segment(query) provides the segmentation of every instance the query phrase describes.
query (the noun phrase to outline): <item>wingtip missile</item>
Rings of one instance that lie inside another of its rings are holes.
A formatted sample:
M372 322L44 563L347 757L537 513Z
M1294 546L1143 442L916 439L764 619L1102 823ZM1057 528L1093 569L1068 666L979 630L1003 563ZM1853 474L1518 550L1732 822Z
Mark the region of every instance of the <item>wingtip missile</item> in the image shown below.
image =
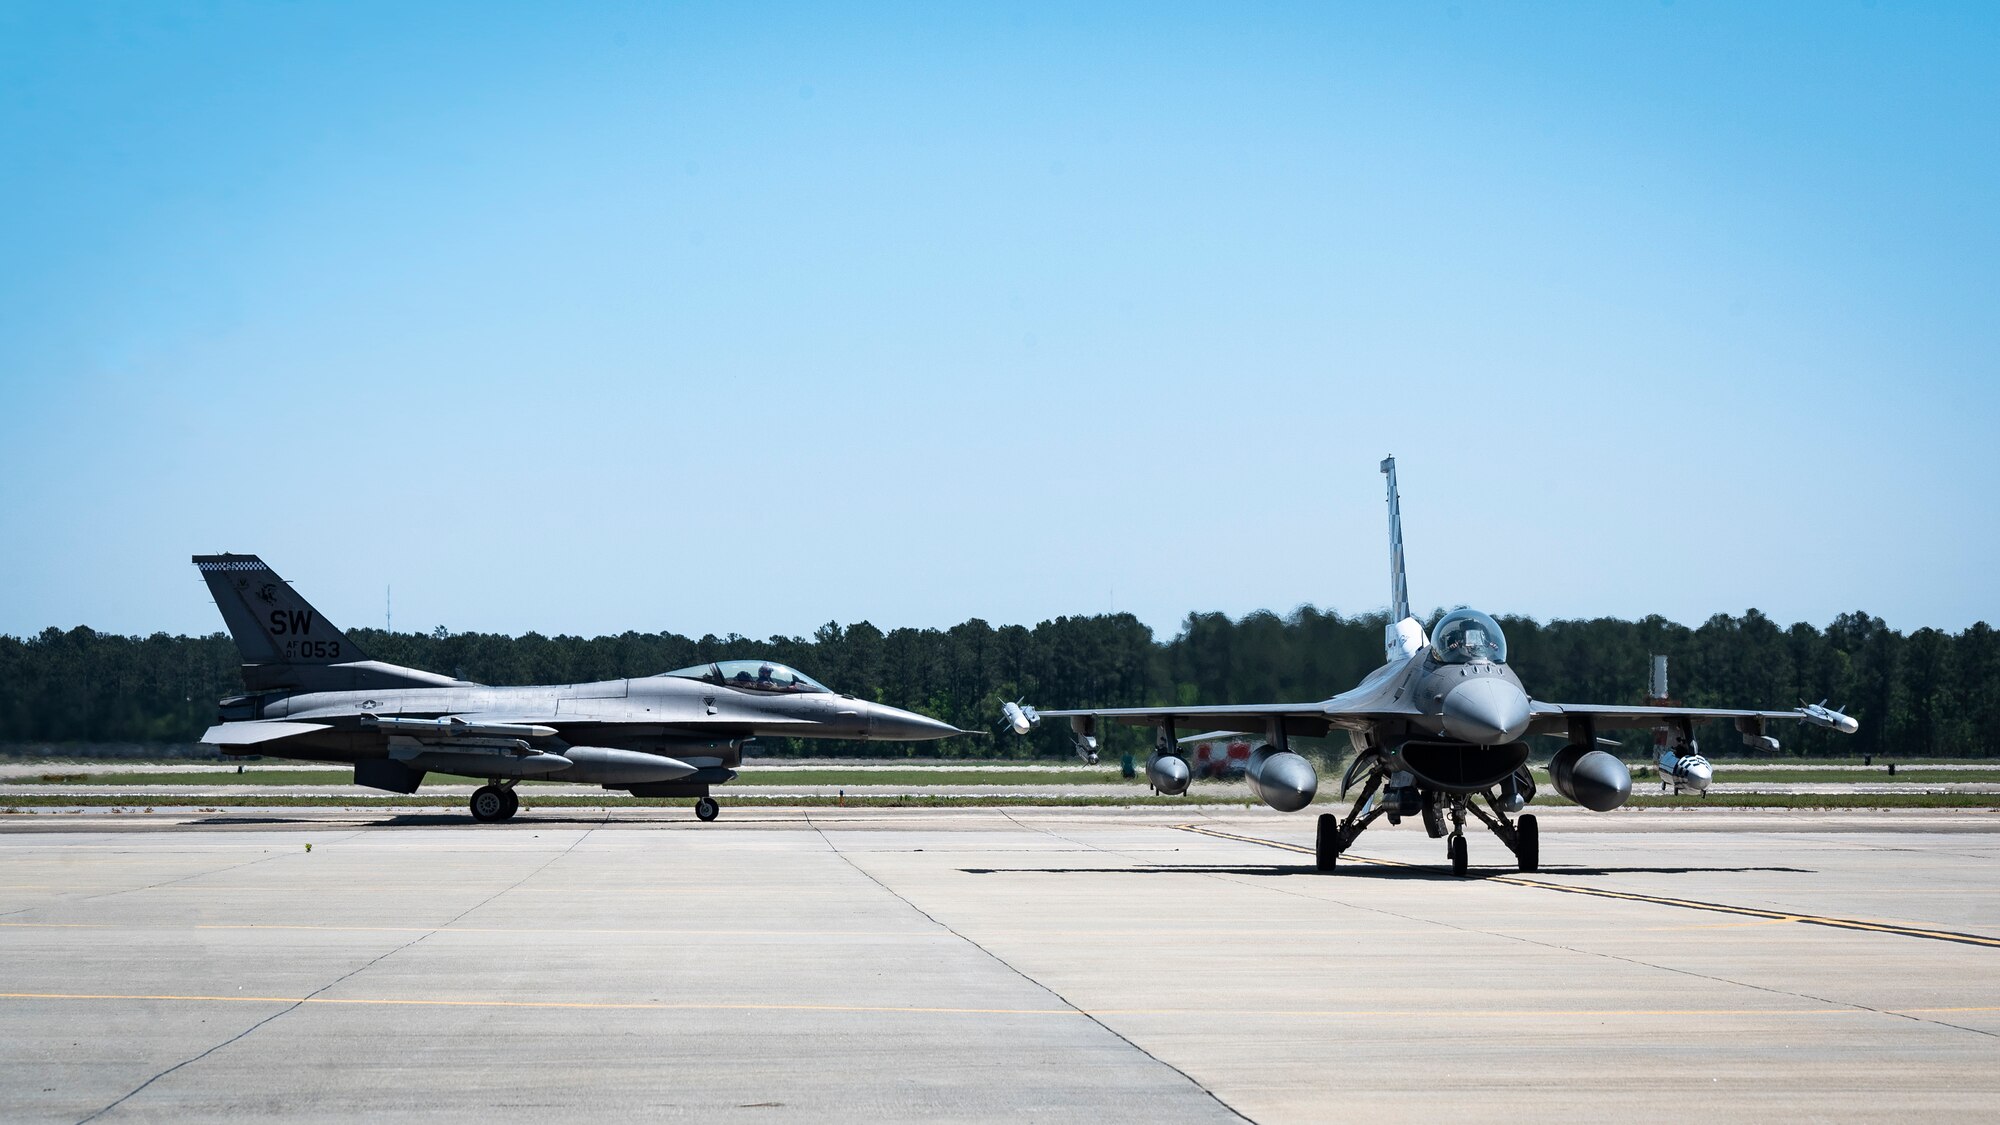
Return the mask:
M1802 702L1797 711L1805 721L1813 725L1850 735L1858 732L1858 720L1836 709L1827 707L1823 699L1820 704L1806 704Z
M1040 716L1036 709L1020 701L1003 703L1003 721L1018 735L1027 735L1040 721Z

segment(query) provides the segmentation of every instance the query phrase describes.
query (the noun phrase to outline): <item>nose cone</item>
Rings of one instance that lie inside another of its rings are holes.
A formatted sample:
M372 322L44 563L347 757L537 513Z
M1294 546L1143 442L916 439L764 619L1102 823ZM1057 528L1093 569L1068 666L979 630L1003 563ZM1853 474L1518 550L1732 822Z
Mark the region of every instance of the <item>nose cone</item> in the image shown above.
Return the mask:
M906 741L933 740L966 732L940 720L880 704L868 703L863 705L866 713L869 740Z
M1525 732L1530 720L1529 701L1520 688L1507 680L1495 677L1480 677L1466 680L1452 689L1442 703L1442 719L1446 732L1463 741L1479 745L1494 745L1515 741Z

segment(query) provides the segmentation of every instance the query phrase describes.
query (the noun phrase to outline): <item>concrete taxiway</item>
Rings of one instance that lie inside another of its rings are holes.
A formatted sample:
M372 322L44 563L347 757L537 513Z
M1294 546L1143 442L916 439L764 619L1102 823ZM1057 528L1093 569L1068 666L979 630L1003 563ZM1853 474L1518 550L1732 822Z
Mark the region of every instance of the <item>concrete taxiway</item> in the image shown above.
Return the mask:
M670 808L531 811L506 826L476 826L452 812L277 808L0 817L0 1118L57 1121L261 1116L470 1120L501 1112L693 1119L1307 1121L1340 1117L1617 1120L1992 1118L2000 1085L2000 813L1653 810L1598 817L1559 809L1543 813L1543 873L1513 874L1496 841L1473 837L1474 878L1449 877L1440 845L1410 827L1370 832L1338 875L1310 870L1311 817L1209 809L729 810L712 826Z

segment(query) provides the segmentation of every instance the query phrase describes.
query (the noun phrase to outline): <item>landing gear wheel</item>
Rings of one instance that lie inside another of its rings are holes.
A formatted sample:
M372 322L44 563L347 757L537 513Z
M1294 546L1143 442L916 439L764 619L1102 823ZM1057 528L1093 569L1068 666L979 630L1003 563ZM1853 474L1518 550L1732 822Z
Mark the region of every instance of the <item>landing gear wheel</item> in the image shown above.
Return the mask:
M511 787L506 787L501 790L506 800L506 806L500 818L502 820L510 820L517 814L520 808L520 800L517 792Z
M511 795L499 786L485 785L476 790L470 801L470 812L476 822L487 823L497 822L507 818L511 813L509 801Z
M1451 838L1448 848L1452 872L1455 876L1463 876L1467 873L1469 864L1466 839L1461 835L1456 835Z
M1519 870L1523 872L1537 872L1539 865L1538 823L1533 813L1519 816L1515 825L1516 837L1516 853Z
M1317 871L1328 872L1335 870L1340 850L1339 818L1330 812L1318 815L1315 854Z
M1445 836L1447 832L1442 813L1435 799L1435 794L1427 793L1425 803L1422 809L1422 822L1429 837L1433 839Z
M712 797L702 797L696 802L695 811L697 818L704 822L710 822L715 820L719 813L719 805Z

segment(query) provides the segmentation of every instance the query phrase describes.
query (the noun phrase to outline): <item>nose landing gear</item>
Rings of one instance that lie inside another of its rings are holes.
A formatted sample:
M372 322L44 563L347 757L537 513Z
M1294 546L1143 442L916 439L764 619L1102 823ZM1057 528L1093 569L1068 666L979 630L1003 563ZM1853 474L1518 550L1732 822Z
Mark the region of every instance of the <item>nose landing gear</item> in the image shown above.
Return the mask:
M704 796L695 803L695 812L698 819L704 822L713 822L719 814L719 804L711 797Z
M1520 814L1510 819L1507 808L1520 809L1532 794L1511 790L1457 793L1407 787L1382 787L1391 774L1378 764L1368 772L1366 782L1345 819L1329 813L1318 816L1315 843L1315 868L1322 873L1335 871L1340 856L1374 820L1387 815L1393 825L1404 815L1420 815L1428 836L1447 840L1447 856L1453 875L1464 876L1469 872L1469 850L1464 831L1468 813L1482 821L1514 854L1519 870L1530 873L1539 870L1538 822L1533 814ZM1349 780L1360 771L1350 767ZM1379 806L1375 802L1378 793L1385 799Z
M1468 848L1464 835L1465 818L1468 801L1463 795L1452 795L1448 801L1448 809L1451 822L1447 850L1452 873L1457 876L1464 876L1469 869Z

